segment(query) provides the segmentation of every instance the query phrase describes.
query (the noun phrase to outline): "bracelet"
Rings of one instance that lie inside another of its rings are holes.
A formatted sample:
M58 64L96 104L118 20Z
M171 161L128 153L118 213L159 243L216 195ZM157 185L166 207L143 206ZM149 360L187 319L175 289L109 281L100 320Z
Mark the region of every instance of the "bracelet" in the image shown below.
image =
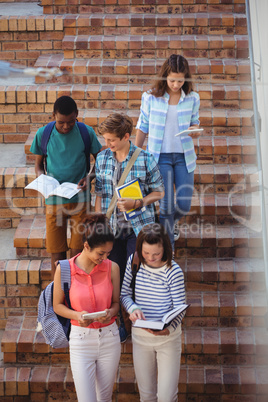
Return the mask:
M140 208L142 208L144 204L144 203L143 199L139 199L140 203Z
M137 307L133 309L130 314L132 314L135 310L139 310L142 311L141 308Z
M134 203L133 209L136 209L136 202L137 200L135 198Z

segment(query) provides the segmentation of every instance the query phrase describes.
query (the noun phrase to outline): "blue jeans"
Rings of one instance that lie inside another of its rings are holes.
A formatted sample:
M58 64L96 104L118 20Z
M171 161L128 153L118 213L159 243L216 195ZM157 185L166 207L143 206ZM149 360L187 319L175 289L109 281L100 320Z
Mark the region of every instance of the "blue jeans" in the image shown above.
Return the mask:
M158 164L164 181L165 189L165 194L164 198L160 200L160 222L165 228L169 236L173 250L174 248L174 221L179 220L188 213L190 209L194 185L194 172L188 173L185 162L184 153L161 153L159 159ZM176 193L174 199L174 183L175 185Z

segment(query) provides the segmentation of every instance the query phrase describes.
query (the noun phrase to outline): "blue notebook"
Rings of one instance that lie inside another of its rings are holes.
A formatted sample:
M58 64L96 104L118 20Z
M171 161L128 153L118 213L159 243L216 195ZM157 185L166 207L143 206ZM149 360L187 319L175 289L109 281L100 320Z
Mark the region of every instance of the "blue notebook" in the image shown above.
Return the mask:
M116 188L116 190L118 198L142 199L143 197L139 181L139 179L135 179L131 181ZM124 212L124 216L126 220L129 220L141 214L145 211L146 207L145 206L143 207L138 209L134 209Z

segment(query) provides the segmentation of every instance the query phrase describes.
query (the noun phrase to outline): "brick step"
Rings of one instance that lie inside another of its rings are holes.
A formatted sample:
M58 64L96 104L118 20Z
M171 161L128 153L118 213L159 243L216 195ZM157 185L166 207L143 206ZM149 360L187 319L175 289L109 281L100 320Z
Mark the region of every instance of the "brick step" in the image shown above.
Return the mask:
M187 291L187 303L191 304L184 319L184 326L191 329L196 327L213 328L227 328L244 327L242 328L261 327L266 328L267 324L267 313L268 309L266 296L266 292L244 292L239 291L235 292L227 291L217 291L213 292L201 291Z
M31 15L30 19L20 15L0 16L0 28L2 32L15 33L12 35L5 36L3 42L10 42L14 40L23 41L24 38L34 42L38 39L42 40L51 39L59 39L59 36L48 36L43 34L47 31L63 31L66 35L102 34L106 35L147 34L159 35L164 34L176 34L181 35L198 34L213 35L218 34L231 35L235 34L242 35L247 34L247 22L245 14L221 12L211 14L207 12L174 14L167 13L154 15L145 13L131 14L106 14L100 13L94 14L90 13L81 15L80 14L64 15ZM25 32L23 39L17 32ZM33 32L40 33L40 36L29 34ZM2 50L8 50L5 45Z
M208 34L212 35L219 34L225 34L230 35L235 34L242 35L247 34L247 23L245 14L228 13L220 11L218 14L185 12L173 14L168 13L164 14L146 14L148 13L128 14L123 13L117 14L103 14L99 13L95 14L81 15L62 15L65 34L70 35L100 34L107 35L124 35L129 34L133 35L140 34L158 35L167 34L187 35L192 34Z
M87 95L88 107L91 109L103 109L110 108L114 104L116 109L125 110L139 110L140 108L142 93L146 91L151 87L147 84L124 84L120 85L114 84L88 84ZM228 110L236 111L234 110L252 109L252 91L250 86L246 85L222 85L200 84L195 84L195 89L199 94L201 102L200 109L201 116L203 110L210 109L221 111ZM85 86L81 85L81 90Z
M263 261L259 260L235 259L190 259L180 258L176 260L183 269L186 286L186 291L201 291L212 292L219 291L223 292L227 291L240 292L261 292L265 291L265 281ZM43 260L0 260L0 275L2 286L2 313L0 323L0 330L6 327L7 317L11 314L26 312L35 312L40 292L50 281L51 270L50 259Z
M186 291L200 291L213 292L217 291L248 292L252 291L256 292L265 290L265 283L264 264L262 260L241 258L225 259L203 258L177 258L177 262L182 268L184 275Z
M121 35L117 36L99 35L66 35L62 41L62 48L64 51L64 58L78 59L91 58L96 58L111 59L117 58L128 59L145 57L150 58L160 57L161 58L169 57L171 54L179 52L187 58L232 58L243 59L248 57L248 39L246 35L217 35L213 36L205 35L156 35Z
M150 85L146 84L134 84L133 83L120 85L114 84L83 84L79 85L71 84L73 88L77 87L78 93L86 90L86 95L88 103L88 107L96 109L104 109L108 106L108 102L118 102L118 109L135 110L140 108L142 93L150 89ZM252 109L252 91L250 86L241 84L239 85L229 85L219 84L215 85L202 83L200 84L195 84L194 88L199 94L201 102L201 111L206 109L221 110L230 109L233 111L241 109ZM49 87L49 83L46 87L42 84L44 88L40 88L41 90ZM71 90L67 83L65 88Z
M181 219L180 222L181 229L184 233L187 225L194 225L202 223L203 226L220 224L225 227L229 225L240 223L250 225L259 223L260 227L260 200L256 194L211 194L204 192L198 193L196 192L192 199L191 208L186 217ZM39 214L37 218L33 216L23 217L24 222L19 222L18 229L25 228L26 220L29 231L29 247L33 247L32 245L37 242L41 248L40 243L35 236L33 238L34 232L37 237L41 236L41 232L39 233L41 226L45 231L45 223L40 221L42 215ZM39 198L39 193L35 191L29 192L27 189L26 193L26 197L28 200L28 192L34 196ZM21 230L17 230L16 235L20 237ZM16 247L21 247L21 239L20 241L20 245L16 242ZM42 238L45 237L42 230ZM28 209L27 211L29 216L30 209ZM30 227L30 222L32 222Z
M242 363L246 366L251 365L267 365L268 343L266 335L266 328L184 328L182 334L182 357L181 364L191 366L200 364L207 365L232 365ZM4 363L21 364L50 365L59 362L68 364L69 360L69 355L68 348L58 349L54 349L47 345L41 332L36 332L36 315L30 313L19 315L13 315L9 317L5 331L1 342ZM127 342L121 345L121 357L120 364L121 366L133 364L132 355L132 345L131 338L128 338Z
M239 14L230 14L220 13L216 14L200 13L185 13L181 14L160 14L156 15L150 14L125 14L117 15L113 14L103 15L99 14L83 15L78 16L75 20L73 16L65 16L64 22L65 34L102 34L106 35L147 34L159 35L164 34L175 34L179 35L184 34L188 35L195 34L225 34L229 35L236 34L242 35L247 34L247 27L245 15Z
M91 59L87 60L79 59L65 59L62 52L57 54L47 54L39 56L35 64L36 67L57 67L66 73L63 76L54 78L48 82L56 82L76 84L116 84L121 85L131 83L137 84L150 83L159 71L165 59L140 59L123 60L119 59L113 60ZM236 84L246 82L250 83L250 68L248 60L238 59L197 59L188 59L193 79L197 82L209 82L222 83L226 82ZM44 78L40 77L36 77L36 83L45 83Z
M240 364L232 367L216 365L214 367L205 365L195 366L181 366L180 374L178 402L185 402L191 400L202 400L208 402L218 402L235 400L238 402L267 402L268 379L268 370L267 366L249 367ZM76 400L76 397L73 380L69 364L60 363L56 365L35 366L31 365L27 366L23 365L4 365L0 370L0 390L3 401L12 402L18 400L22 402L41 400L52 400L56 402L61 402L64 400ZM131 366L120 366L114 388L114 398L118 397L118 401L128 400L132 402L139 402L139 397L133 367Z
M46 17L39 15L35 16L31 15L26 15L10 16L4 15L0 17L1 49L2 59L22 65L33 66L37 58L42 54L49 53L49 54L58 53L62 48L62 40L64 36L63 23L62 18L48 16Z
M4 329L10 313L14 314L15 312L19 313L31 311L36 313L36 309L40 292L50 281L51 270L50 259L46 259L44 260L0 260L0 281L2 285L1 288L1 308L0 329Z
M31 130L44 125L50 121L54 103L57 98L64 94L72 96L78 102L79 114L79 120L91 126L96 130L98 125L111 113L115 110L128 114L133 120L134 125L136 125L140 111L139 112L140 99L136 101L129 101L129 109L125 100L90 100L90 86L80 85L61 86L52 84L47 86L43 85L21 86L0 88L0 98L8 99L3 107L4 110L3 121L0 125L0 129L2 133L0 137L0 142L12 143L17 142L25 142ZM230 109L206 108L200 110L200 124L204 129L204 135L209 136L254 136L254 131L251 119L253 115L253 111L244 109ZM15 97L21 99L17 105L15 103Z
M55 0L42 0L41 3L44 14L90 14L94 13L117 14L135 14L139 13L154 14L178 14L180 15L184 13L217 13L221 12L226 13L238 13L245 14L246 10L244 0L243 0L238 3L229 0L219 3L217 3L213 0L200 1L188 4L183 4L180 0L164 2L160 1L155 4L147 4L143 0L132 2L132 0L123 2L107 0L99 1L97 5L94 1L89 4L69 4L69 0L61 1L60 4Z
M200 137L193 140L197 157L197 164L221 164L225 163L240 164L252 164L256 163L256 142L254 138L250 137L205 137L204 134ZM24 146L24 150L26 155L26 160L27 164L34 164L35 156L29 151L36 132L36 130L30 132L30 134ZM99 140L104 147L105 143L103 137L99 137ZM146 140L143 148L145 149L147 145L147 140ZM132 135L132 141L135 142L135 137Z
M202 215L200 219L195 219L195 222L184 222L180 223L180 237L176 244L176 257L226 258L233 257L262 257L262 237L260 232L256 232L246 227L236 225L230 226L226 223L224 226L211 223L208 219L204 221ZM48 256L45 250L45 215L36 215L34 216L22 216L14 237L14 246L17 252L17 256L22 259L46 257ZM223 224L225 220L223 216Z
M241 191L243 185L245 186L250 183L254 185L258 182L257 167L253 165L234 164L222 165L198 165L195 170L195 186L198 190L202 185L206 187L206 193L211 193L214 188L216 193L223 193L228 192L239 183L241 186ZM13 190L18 189L22 189L36 177L33 165L28 167L6 168L0 168L0 177L1 193L2 197L7 199L13 197L13 191L15 197L24 199L25 195ZM24 207L29 206L29 197L35 195L36 197L36 193L27 189L28 198L27 205L14 204L13 207ZM35 204L34 207L41 206ZM223 186L222 188L218 187L221 185ZM233 190L239 190L235 188Z
M212 15L208 13L184 13L181 15L171 15L168 13L159 15L137 14L102 14L104 10L99 10L98 14L70 15L29 15L9 15L0 16L0 27L2 43L2 57L6 60L15 60L19 64L32 66L37 58L41 55L49 53L49 55L58 53L62 48L62 40L65 34L70 35L83 35L87 34L96 35L206 35L247 35L247 28L245 15L241 14L234 14L226 12L213 13ZM28 10L33 14L32 10Z

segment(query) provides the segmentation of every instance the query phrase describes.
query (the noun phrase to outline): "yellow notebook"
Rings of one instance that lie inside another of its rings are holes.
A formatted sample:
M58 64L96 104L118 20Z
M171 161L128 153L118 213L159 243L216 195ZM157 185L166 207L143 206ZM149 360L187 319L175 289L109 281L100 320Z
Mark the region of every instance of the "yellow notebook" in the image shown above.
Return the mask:
M138 179L135 179L121 186L116 188L116 190L118 198L142 199L144 197L143 196L139 181ZM134 209L124 212L125 220L129 220L139 215L145 211L146 207L143 207L138 209Z

